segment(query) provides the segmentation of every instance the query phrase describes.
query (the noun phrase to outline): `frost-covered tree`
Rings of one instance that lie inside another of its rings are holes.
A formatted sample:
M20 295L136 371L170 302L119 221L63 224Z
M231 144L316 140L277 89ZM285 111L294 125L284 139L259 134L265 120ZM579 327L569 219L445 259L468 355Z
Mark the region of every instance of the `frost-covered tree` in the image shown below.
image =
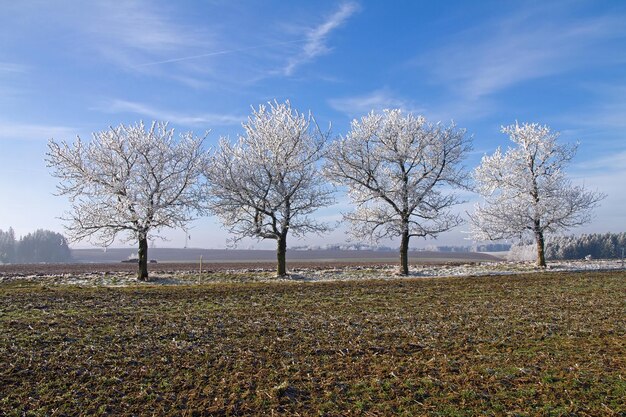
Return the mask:
M574 186L565 174L564 169L576 153L577 145L557 144L559 133L551 131L549 127L536 124L516 124L501 128L502 132L508 135L515 146L511 147L503 154L499 147L493 155L485 155L473 174L478 192L484 197L484 203L476 205L474 213L470 215L473 235L476 240L496 240L514 237L526 238L533 237L536 244L537 265L545 268L544 235L582 225L590 221L592 211L605 196L597 192L588 191L583 186Z
M209 159L205 172L208 182L207 197L209 201L209 208L235 236L235 241L245 237L261 239L272 239L277 241L277 276L286 276L286 253L288 232L298 237L310 232L321 233L328 230L328 226L308 217L317 209L333 203L332 191L328 188L316 165L322 156L327 135L322 133L312 116L298 113L288 101L284 103L270 103L253 110L247 122L242 125L246 133L233 143L224 137L220 140L218 148Z
M401 110L386 110L381 114L371 113L360 120L353 120L350 133L331 144L327 154L327 162L324 169L328 179L338 185L347 187L349 196L357 208L343 218L351 223L350 231L355 237L375 240L392 237L400 237L400 261L402 274L408 274L408 250L411 237L433 237L460 224L462 218L448 209L460 202L458 196L451 191L451 187L463 186L466 175L461 164L471 145L463 129L457 129L454 123L448 126L428 123L422 116L404 115Z
M65 142L50 141L46 160L54 176L61 180L57 188L60 195L67 195L73 208L64 218L68 223L66 227L69 237L73 240L92 239L96 243L108 246L120 235L128 241L137 241L139 262L138 280L148 280L148 241L162 228L183 228L193 219L196 212L202 208L200 188L205 154L202 149L204 138L194 137L192 133L184 133L177 139L167 123L153 122L148 130L142 122L134 125L113 127L105 131L94 133L91 142L84 143L79 136L72 145Z

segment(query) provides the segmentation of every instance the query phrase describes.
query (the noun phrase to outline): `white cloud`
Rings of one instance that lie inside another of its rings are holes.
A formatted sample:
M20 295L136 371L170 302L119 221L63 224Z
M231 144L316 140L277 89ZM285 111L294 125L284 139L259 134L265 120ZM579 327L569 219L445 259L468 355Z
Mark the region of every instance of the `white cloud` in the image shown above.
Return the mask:
M577 231L577 233L588 232L588 233L609 232L622 232L626 221L626 211L623 210L626 205L626 193L623 192L623 185L626 181L626 170L625 165L621 165L621 167L613 166L605 170L599 170L593 173L587 173L583 178L576 178L576 184L583 184L587 189L600 191L606 194L606 198L601 202L599 207L594 211L595 217L591 223ZM621 156L621 164L626 161L626 153ZM620 163L618 158L608 163Z
M31 68L26 65L10 62L4 62L0 61L0 95L7 103L9 99L15 97L23 96L26 90L19 87L20 82L14 82L17 80L25 79Z
M596 131L607 130L613 130L623 132L626 127L626 93L626 84L606 83L596 84L586 86L587 91L593 96L598 98L584 106L582 111L578 114L572 114L563 117L564 122L574 126L591 128Z
M573 170L577 177L582 177L583 179L585 175L597 175L604 176L608 174L619 173L626 175L626 150L621 150L623 151L602 155L596 158L586 160L578 162L573 165ZM624 182L615 180L615 185L622 186Z
M580 185L589 190L598 191L605 194L606 198L600 202L599 207L594 210L594 217L590 223L570 231L572 234L589 233L621 232L626 222L626 212L624 208L626 204L626 195L623 191L623 185L626 181L626 149L611 153L605 151L600 155L582 160L585 156L579 147L578 155L567 172L574 185Z
M212 26L198 27L187 25L180 18L180 11L174 3L161 3L145 0L131 0L116 2L105 0L94 0L85 2L17 2L11 5L11 13L15 15L15 21L24 23L20 26L15 25L17 31L27 31L36 36L46 36L39 41L46 44L49 48L57 49L56 54L62 59L92 64L114 66L125 70L164 77L170 77L172 66L167 72L155 67L137 67L141 63L159 61L177 57L193 55L216 47L217 43ZM178 63L175 69L182 72L205 71L207 66L199 67L185 63Z
M99 108L99 110L114 113L121 113L125 112L137 114L157 120L169 121L184 126L197 126L209 128L213 126L232 125L239 124L245 120L245 116L226 114L205 113L201 114L184 114L167 110L158 109L146 104L123 100L114 100L106 105Z
M354 14L359 10L358 4L352 2L342 3L337 11L322 23L315 27L306 31L306 42L299 53L290 59L284 70L284 75L292 75L297 67L312 60L317 57L328 53L330 49L326 44L328 36L336 29L341 26Z
M76 128L67 126L47 125L5 122L0 121L0 140L35 140L46 141L52 138L59 139L65 139L70 137L74 137L79 133Z
M207 47L210 42L210 35L176 23L168 15L168 10L161 8L157 9L150 4L140 0L111 3L106 1L92 3L92 18L83 22L82 31L92 38L92 44L102 54L120 64L132 68L150 58L155 59L171 58L171 54L180 54L203 47Z
M622 19L616 16L593 17L582 20L562 18L555 25L554 18L549 11L537 9L507 17L455 34L439 49L421 55L415 62L431 73L434 79L447 85L467 99L477 99L487 96L524 81L561 73L580 67L602 64L608 59L625 60L625 54L596 54L599 45L626 35Z
M221 55L225 55L243 52L247 52L255 50L287 45L304 42L306 40L300 39L295 40L275 42L259 45L245 47L225 49L194 55L168 59L159 61L143 63L136 66L137 67L153 66L156 65L171 63L194 60L209 57Z
M448 122L453 120L479 118L491 111L492 105L489 100L482 100L479 106L475 101L467 101L463 102L457 101L446 103L429 103L428 107L423 106L418 104L414 101L398 95L386 88L381 88L368 93L352 96L328 99L328 104L334 109L351 117L360 117L372 111L380 112L384 109L399 108L406 112L423 115L433 122L438 121Z
M416 113L423 113L422 109L410 102L395 95L387 89L379 89L366 94L348 97L330 99L329 104L332 108L351 117L363 115L373 110L380 111L384 109L397 108L403 109L404 111Z
M299 66L329 52L328 40L358 9L357 3L350 1L341 4L323 21L288 29L289 22L298 20L296 10L259 19L260 5L205 5L198 8L198 13L225 11L206 15L200 24L190 25L186 13L188 9L175 2L156 2L149 0L129 0L121 2L111 2L107 0L94 0L87 2L40 3L36 6L19 3L12 6L11 13L17 15L16 21L25 20L27 27L38 27L55 46L63 38L63 46L57 54L64 59L89 65L109 66L136 74L177 81L193 89L222 88L252 84L268 77L291 75ZM0 73L17 67L3 67L0 61Z
M0 62L0 73L24 73L28 71L29 67L26 66L21 64L6 62Z

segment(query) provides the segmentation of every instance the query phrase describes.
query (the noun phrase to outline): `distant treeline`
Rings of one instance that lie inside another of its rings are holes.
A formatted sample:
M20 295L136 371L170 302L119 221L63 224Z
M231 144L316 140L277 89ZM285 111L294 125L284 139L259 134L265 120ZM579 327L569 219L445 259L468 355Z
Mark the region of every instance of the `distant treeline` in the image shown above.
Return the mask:
M484 244L479 244L468 246L427 246L426 250L441 252L456 252L460 253L481 252L503 252L507 251L511 248L511 244L507 243L488 243Z
M580 259L590 255L592 258L601 259L621 258L622 254L622 248L626 248L626 232L620 233L590 234L585 234L577 236L558 236L548 240L547 250L546 254L548 258L560 260L563 259Z
M549 237L546 242L546 259L563 260L583 259L589 256L595 259L610 259L621 258L622 254L622 248L626 248L626 232L620 233L588 234ZM512 247L510 255L511 259L521 260L526 259L532 259L536 254L536 250L534 245L528 245L520 244Z
M364 250L375 251L393 251L398 249L382 245L372 245L364 243L352 242L351 243L335 244L313 245L302 245L292 246L288 249L298 251L325 250L360 251Z
M50 262L66 262L71 260L71 253L66 238L61 234L52 231L41 229L17 239L12 228L7 231L0 230L0 263L27 263Z

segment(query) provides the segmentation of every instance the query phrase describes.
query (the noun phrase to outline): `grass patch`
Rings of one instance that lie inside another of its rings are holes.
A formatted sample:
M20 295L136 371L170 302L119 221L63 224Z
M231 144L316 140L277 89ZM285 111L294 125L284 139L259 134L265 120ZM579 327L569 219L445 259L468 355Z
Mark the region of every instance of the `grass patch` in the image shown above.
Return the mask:
M74 286L0 285L0 415L110 415L422 415L445 416L497 415L625 415L626 371L625 272L598 272L594 273L552 273L497 277L317 283L250 283L168 287L84 288Z

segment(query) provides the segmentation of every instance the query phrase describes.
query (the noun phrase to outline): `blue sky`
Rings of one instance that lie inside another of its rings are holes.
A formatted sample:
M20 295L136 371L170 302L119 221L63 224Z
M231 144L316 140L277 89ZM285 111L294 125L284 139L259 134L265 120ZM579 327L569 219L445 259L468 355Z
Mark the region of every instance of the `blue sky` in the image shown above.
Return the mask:
M430 121L454 121L474 136L474 151L467 162L468 168L477 165L481 156L509 143L507 137L499 132L501 126L519 122L540 122L562 133L562 141L580 141L579 153L568 171L576 183L608 193L592 224L572 232L620 232L626 229L626 61L626 1L489 2L353 1L110 1L41 1L3 2L0 21L0 230L12 226L20 236L40 227L63 231L58 217L70 206L64 198L54 196L55 183L43 161L48 139L71 140L77 135L85 138L110 126L138 121L167 120L179 131L192 130L200 134L209 129L208 146L222 135L236 137L253 104L289 99L301 111L311 110L321 125L331 123L334 136L346 133L351 120L372 110L397 107L426 116ZM199 247L224 247L229 237L212 218L195 221L189 245ZM335 222L350 205L340 193L337 205L320 211L319 217ZM463 226L435 241L413 241L414 246L429 244L463 244ZM290 241L290 245L345 241L342 227L329 236ZM181 247L185 240L183 231L168 231L159 246ZM242 247L271 248L274 242L245 241ZM470 209L476 197L468 193L469 203L459 209Z

